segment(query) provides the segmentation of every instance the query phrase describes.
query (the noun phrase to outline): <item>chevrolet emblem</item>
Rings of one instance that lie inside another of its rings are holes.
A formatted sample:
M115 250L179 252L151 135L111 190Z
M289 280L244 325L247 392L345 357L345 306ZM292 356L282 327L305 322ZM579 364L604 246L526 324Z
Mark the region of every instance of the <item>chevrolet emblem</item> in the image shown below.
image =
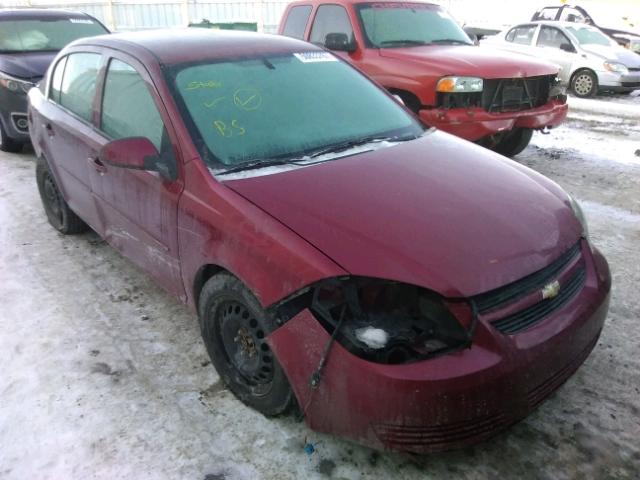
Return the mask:
M559 294L560 290L560 282L557 280L547 285L541 290L543 300L544 299L550 299L554 298Z

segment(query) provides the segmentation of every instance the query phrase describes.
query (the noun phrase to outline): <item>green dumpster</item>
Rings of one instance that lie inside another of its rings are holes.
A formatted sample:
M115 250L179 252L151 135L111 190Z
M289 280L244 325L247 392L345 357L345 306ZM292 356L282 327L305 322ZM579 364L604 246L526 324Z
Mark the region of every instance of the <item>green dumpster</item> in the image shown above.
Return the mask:
M200 28L204 28L226 30L231 30L248 31L257 32L257 22L243 22L239 21L233 22L211 22L204 18L201 22L197 23L190 23L188 27Z

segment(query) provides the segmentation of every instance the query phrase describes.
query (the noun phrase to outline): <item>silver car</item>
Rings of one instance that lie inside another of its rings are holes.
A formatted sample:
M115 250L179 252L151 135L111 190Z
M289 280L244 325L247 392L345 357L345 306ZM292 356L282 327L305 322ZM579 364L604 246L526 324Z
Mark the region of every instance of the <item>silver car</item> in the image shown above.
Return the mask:
M610 91L627 93L640 88L640 56L620 46L598 29L589 25L567 22L539 21L517 25L481 42L481 44L526 54L552 61L562 67L559 76L562 83L569 87L577 97L590 97L595 95L600 91Z

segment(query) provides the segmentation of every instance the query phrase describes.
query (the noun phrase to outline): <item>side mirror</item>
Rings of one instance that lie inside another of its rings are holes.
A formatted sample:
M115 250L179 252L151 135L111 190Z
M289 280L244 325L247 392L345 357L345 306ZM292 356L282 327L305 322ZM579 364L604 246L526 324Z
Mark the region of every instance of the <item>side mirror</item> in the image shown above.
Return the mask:
M356 43L351 41L346 33L328 33L325 38L325 48L336 51L342 51L350 53L355 51L357 47Z
M157 165L160 155L156 147L148 138L142 137L131 137L112 141L103 146L99 153L99 160L105 164L115 167L143 170L158 171Z
M569 43L562 43L559 48L564 51L570 53L575 53L576 51L574 47Z

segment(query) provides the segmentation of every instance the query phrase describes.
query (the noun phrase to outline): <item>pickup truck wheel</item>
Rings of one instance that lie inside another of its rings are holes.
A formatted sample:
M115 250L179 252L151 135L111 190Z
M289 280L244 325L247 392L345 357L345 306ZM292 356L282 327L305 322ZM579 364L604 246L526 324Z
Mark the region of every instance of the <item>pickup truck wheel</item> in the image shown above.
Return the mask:
M529 144L533 134L533 130L531 129L518 128L504 136L493 148L497 152L508 157L514 157L523 151Z
M587 98L595 96L598 91L598 80L596 74L590 70L583 69L574 74L571 80L571 89L575 95L581 98Z
M87 230L88 226L70 208L60 192L56 182L45 160L39 157L36 167L36 179L38 188L45 212L47 215L49 222L55 229L64 234L74 234L81 233Z
M21 151L23 147L23 143L12 139L8 137L0 121L0 151L12 153L17 153Z
M235 277L225 272L215 275L207 281L202 290L199 300L199 320L202 336L209 355L222 380L228 387L242 402L268 416L283 414L295 405L295 399L287 378L273 353L266 342L266 338L277 326L250 291Z

